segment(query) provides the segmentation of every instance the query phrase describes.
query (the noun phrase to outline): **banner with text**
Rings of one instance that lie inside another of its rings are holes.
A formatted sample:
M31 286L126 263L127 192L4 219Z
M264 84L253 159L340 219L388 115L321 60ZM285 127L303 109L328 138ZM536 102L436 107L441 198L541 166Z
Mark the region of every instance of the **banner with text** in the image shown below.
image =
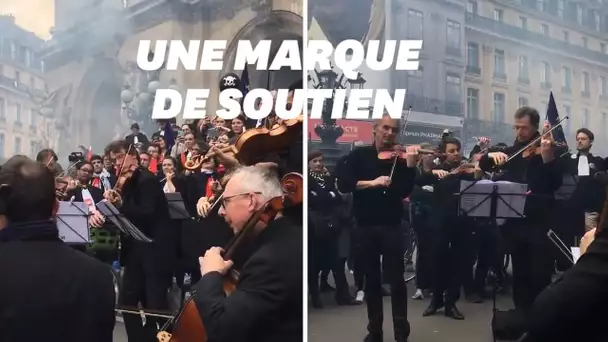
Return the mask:
M337 120L336 124L340 126L344 129L344 134L336 141L339 143L351 143L355 141L361 141L366 144L370 144L373 143L373 122L369 121L351 120ZM322 124L322 119L308 119L308 135L310 140L315 141L321 140L315 131L315 127Z
M460 138L460 128L446 127L433 126L412 122L407 122L406 132L399 139L399 143L406 145L415 145L423 143L429 143L435 145L440 141L443 133L446 128L449 129L454 137Z

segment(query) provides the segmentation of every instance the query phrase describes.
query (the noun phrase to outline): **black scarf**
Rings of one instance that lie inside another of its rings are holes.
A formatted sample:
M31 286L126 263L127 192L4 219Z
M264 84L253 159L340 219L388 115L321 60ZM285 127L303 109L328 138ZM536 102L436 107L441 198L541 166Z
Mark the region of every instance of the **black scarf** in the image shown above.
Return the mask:
M51 220L47 220L43 221L37 221L9 224L7 227L0 231L0 242L14 241L19 240L23 241L28 240L60 240L58 230L55 222Z

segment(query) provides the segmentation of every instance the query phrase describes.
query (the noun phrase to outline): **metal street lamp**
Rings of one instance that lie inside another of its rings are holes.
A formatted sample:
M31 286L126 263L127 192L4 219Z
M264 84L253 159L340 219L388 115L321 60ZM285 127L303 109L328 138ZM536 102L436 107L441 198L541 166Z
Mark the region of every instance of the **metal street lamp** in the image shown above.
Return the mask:
M362 73L358 72L357 79L351 80L353 79L349 79L348 82L350 84L350 88L353 89L364 89L364 84L365 86L366 80L362 77Z

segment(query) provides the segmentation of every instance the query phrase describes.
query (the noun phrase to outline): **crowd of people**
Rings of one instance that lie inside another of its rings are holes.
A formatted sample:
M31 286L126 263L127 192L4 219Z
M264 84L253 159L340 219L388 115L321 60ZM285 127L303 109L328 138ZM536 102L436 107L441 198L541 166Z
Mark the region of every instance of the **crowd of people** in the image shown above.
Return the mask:
M605 236L594 237L604 198L607 161L590 153L595 136L588 128L581 128L576 133L576 149L569 150L566 144L554 141L553 134L541 135L551 129L547 122L542 128L539 114L534 108L522 107L514 115L515 142L492 144L489 138L482 138L468 156L463 156L461 142L447 132L437 146L426 144L404 148L395 143L402 124L388 116L374 123L374 145L357 147L339 160L334 170L327 172L320 151L309 152L309 292L313 309L323 308L322 292L334 291L338 305L354 305L366 302L369 321L366 342L383 341L382 296L391 296L395 340L401 342L409 340L406 278L416 285L412 300L429 300L428 307L419 315L430 316L442 311L450 319L465 320L465 314L456 307L462 293L468 302L481 303L495 295L511 294L515 310L496 313L491 323L496 338L517 339L526 332L526 341L598 341L607 336L597 328L584 333L590 339L578 339L575 330L568 330L573 321L595 320L605 302L605 294L596 297L597 303L584 296L584 308L573 299L583 294L569 291L589 291L597 295L596 289L604 282L598 260L604 255L596 247L594 255L585 255L574 268L570 248L579 246L585 252L591 240L604 240ZM521 218L475 217L460 209L461 182L483 180L525 183L528 189ZM564 278L570 280L549 286L555 278L571 268ZM346 280L349 269L353 276L355 288L352 292ZM397 150L394 158L386 159L381 156L387 150ZM327 283L327 274L332 271L335 289ZM405 270L413 273L406 277Z
M167 339L176 334L175 339L183 341L184 335L205 337L210 341L299 341L302 335L302 200L292 199L298 194L297 175L302 173L302 144L301 125L293 124L288 128L301 131L284 139L289 148L267 147L264 154L247 155L247 132L253 130L258 140L272 129L283 130L285 124L273 114L265 122L253 122L242 115L228 121L218 118L198 120L178 125L170 121L158 122L159 130L149 136L140 131L137 122L130 127L132 131L125 139L109 142L103 151L90 151L88 155L72 153L69 166L61 167L58 156L51 148L40 151L34 161L24 156L13 156L0 169L1 196L0 201L0 273L11 278L0 285L0 340L9 342L45 340L75 342L112 342L116 315L121 313L129 341L142 342ZM89 240L85 243L63 242L60 229L62 203L80 202L88 208ZM136 230L137 234L103 214L100 202L111 204ZM187 215L174 215L170 209L169 195L180 193ZM167 290L176 286L180 289L181 299L177 312L170 307ZM182 320L201 323L196 329L180 326ZM294 205L277 208L269 203L278 199ZM195 311L186 310L190 302L196 307ZM223 246L232 246L228 256ZM292 183L283 184L287 174ZM276 211L269 218L268 207ZM224 284L231 284L229 291L224 289Z

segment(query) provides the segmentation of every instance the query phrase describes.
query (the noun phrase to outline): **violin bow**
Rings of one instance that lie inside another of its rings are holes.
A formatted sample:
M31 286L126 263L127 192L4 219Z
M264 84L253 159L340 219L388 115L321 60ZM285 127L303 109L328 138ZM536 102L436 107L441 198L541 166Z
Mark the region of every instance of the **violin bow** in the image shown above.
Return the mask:
M411 112L412 107L410 106L406 115L401 129L399 133L400 136L405 134L405 132L407 125L408 119ZM391 178L392 179L399 155L397 154L394 158L389 178Z
M539 136L523 147L515 153L507 158L507 160L502 164L504 165L505 164L522 153L542 139L547 135L551 134L552 132L563 124L566 119L567 121L570 117L566 116L564 118L560 120L557 124L553 126L548 130L544 132Z

